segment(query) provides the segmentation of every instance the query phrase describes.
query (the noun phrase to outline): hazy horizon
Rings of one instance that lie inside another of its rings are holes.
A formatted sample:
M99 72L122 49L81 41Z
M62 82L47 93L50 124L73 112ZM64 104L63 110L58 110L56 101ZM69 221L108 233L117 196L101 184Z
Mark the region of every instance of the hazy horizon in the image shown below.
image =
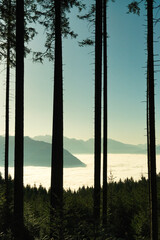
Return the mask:
M126 142L119 140L111 138L108 138L109 141L109 139L111 140L126 144L135 145L142 145L140 144L145 145L146 143L147 142L141 143L134 143ZM43 135L39 134L39 135L30 136L28 135L24 135L24 137L28 137L32 139L36 138L37 137L51 137L53 136L49 134L45 134ZM89 138L85 139L80 138L63 136L65 138L69 139L73 139L77 140L82 141L94 140L94 137ZM11 134L8 136L13 137L16 135L11 135ZM1 135L0 136L5 137L5 134ZM102 139L103 141L103 137L102 135Z

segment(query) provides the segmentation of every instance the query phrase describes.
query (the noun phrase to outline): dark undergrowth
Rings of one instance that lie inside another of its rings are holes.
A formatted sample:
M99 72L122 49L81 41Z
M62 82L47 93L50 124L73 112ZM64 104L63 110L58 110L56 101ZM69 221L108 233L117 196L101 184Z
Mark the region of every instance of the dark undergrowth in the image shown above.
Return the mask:
M51 193L41 186L38 188L28 186L24 187L24 225L26 239L42 240L46 240L50 239L50 229L54 232L55 239L78 240L100 239L101 240L149 240L150 225L149 222L149 211L148 188L148 182L143 176L140 181L135 181L132 179L126 179L124 182L120 181L117 183L111 180L108 184L108 195L107 206L108 210L107 215L107 224L104 228L102 224L102 220L95 226L93 219L93 188L86 188L82 187L78 191L74 192L70 190L64 191L63 221L55 211L52 224L50 224L50 206L49 201ZM13 239L13 181L9 178L9 207L7 220L6 217L6 208L5 187L4 180L0 177L0 240L8 240ZM160 177L157 177L158 187L158 209L160 210ZM157 216L160 216L160 211L159 211Z

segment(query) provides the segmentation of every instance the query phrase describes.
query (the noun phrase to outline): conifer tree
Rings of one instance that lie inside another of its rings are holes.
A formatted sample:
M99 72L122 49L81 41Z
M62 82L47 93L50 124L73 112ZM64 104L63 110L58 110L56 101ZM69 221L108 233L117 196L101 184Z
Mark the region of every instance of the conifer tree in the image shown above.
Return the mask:
M0 59L6 61L6 98L5 131L5 178L7 182L8 176L8 161L9 155L8 157L9 151L9 105L10 83L10 69L14 67L15 67L15 62L16 54L15 56L16 30L16 21L15 14L16 4L15 0L5 0L7 1L2 0L0 3L0 26L2 30L0 46L1 51L0 52ZM25 43L27 43L31 40L33 39L37 32L36 31L33 27L29 26L28 27L28 23L32 23L36 21L38 19L39 15L36 9L36 5L34 1L35 0L25 0L24 5L25 6L24 13L25 17L24 19L25 29L26 29L24 37ZM31 48L30 50L26 45L24 48L24 54L25 56L31 52ZM34 13L32 12L34 9Z
M6 207L5 205L6 214L5 218L6 224L6 228L7 226L9 215L9 195L8 176L8 166L9 144L9 98L10 80L9 82L10 74L10 42L11 28L10 30L11 24L11 0L7 0L5 4L7 5L7 52L6 75L6 111L5 118L6 116L5 123L5 187Z
M9 87L10 81L9 83L10 69L10 42L11 28L10 30L11 24L10 25L11 19L11 0L8 0L7 3L8 14L7 18L7 57L6 77L6 116L5 127L6 125L5 134L5 181L8 182L8 160L9 138Z
M5 172L6 194L6 219L8 223L8 214L9 202L8 195L9 197L8 184L8 177L9 155L9 109L10 81L10 70L11 68L16 66L16 10L16 1L14 0L5 0L7 1L2 0L1 2L0 0L0 21L1 33L0 50L1 48L0 55L0 59L6 61L6 96L5 131ZM24 35L24 39L27 44L31 39L33 39L36 33L35 29L34 28L30 26L28 28L27 24L36 21L38 17L38 12L36 11L36 7L35 0L25 0L24 5L24 23L26 31L25 31ZM32 51L29 49L26 45L24 48L24 56ZM35 10L34 13L31 11Z
M14 0L1 0L0 3L0 21L1 33L0 40L1 38L0 45L0 58L1 60L6 62L6 99L5 130L5 178L7 182L8 176L8 162L9 140L9 104L10 82L10 69L15 66L15 62L16 54L15 56L16 40L16 11L15 13L16 5L16 1ZM35 29L29 26L28 28L27 24L33 22L38 18L38 14L36 10L36 5L33 0L26 0L24 4L25 8L25 20L24 18L26 29L24 38L26 43L27 43L32 39L33 39L36 33L37 33ZM26 46L25 46L24 51L25 56L32 51L30 49ZM33 13L31 13L31 9L36 11Z
M50 61L54 61L54 57L55 37L55 1L49 0L37 0L37 1L42 8L40 12L41 18L39 19L39 23L44 27L46 34L45 48L44 52L34 52L34 56L33 59L42 63L45 58L46 58ZM66 37L70 36L72 38L76 38L77 34L70 28L69 17L67 17L67 12L69 13L71 8L76 7L77 7L80 12L85 6L86 5L82 4L80 0L61 0L61 27L62 37L66 38Z
M23 147L24 125L23 121L24 115L24 2L25 1L21 0L22 1L16 0L16 86L15 119L15 166L14 191L14 222L15 238L16 240L20 240L24 239L24 235L23 202Z
M51 197L50 201L51 205L51 233L50 235L56 239L62 239L63 237L62 230L62 226L61 226L57 237L57 230L53 229L53 223L55 219L55 211L60 219L62 224L63 208L63 88L62 65L62 36L66 37L69 35L74 38L77 36L74 32L70 30L69 21L66 15L66 11L68 11L74 6L78 7L80 11L83 6L78 0L66 0L68 1L57 0L53 1L49 0L44 1L42 0L37 0L41 5L43 10L42 15L40 22L45 28L47 34L46 39L45 45L46 49L44 53L35 53L34 58L42 63L45 56L51 61L54 61L54 88L53 111L53 115L52 138L52 145L51 168Z
M151 239L154 240L158 240L158 231L157 200L157 189L156 168L156 160L155 139L155 113L154 92L154 68L153 47L153 1L151 0L147 0L147 31L147 41L148 63L147 69L148 79L148 110L149 124L148 128L149 142L149 155L150 153L149 160L149 173L150 195L150 201L151 221Z
M53 123L52 146L52 155L51 178L51 207L56 209L61 210L63 205L63 88L62 65L62 50L61 27L61 1L59 0L55 0L55 50L54 73L54 92L53 119Z
M107 12L106 0L103 0L103 224L106 225L107 219L107 15L106 10Z
M95 31L95 132L94 153L94 164L95 162L94 169L94 211L95 223L99 222L100 216L100 181L101 161L101 99L102 93L101 95L102 87L102 0L96 0L96 10Z
M150 236L151 240L158 240L158 232L157 199L157 188L156 167L156 157L155 136L155 112L154 91L154 61L153 40L153 1L151 0L146 0L147 6L147 61L147 146L148 164L148 168L149 190L149 194L150 216L151 233ZM140 9L139 4L136 0L129 5L129 12L137 13L138 14L140 13Z

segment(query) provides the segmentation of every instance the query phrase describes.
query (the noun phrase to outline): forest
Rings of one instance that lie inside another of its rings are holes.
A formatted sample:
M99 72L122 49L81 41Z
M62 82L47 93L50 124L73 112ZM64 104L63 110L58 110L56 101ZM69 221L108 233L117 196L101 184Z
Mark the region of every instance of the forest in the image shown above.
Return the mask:
M5 0L0 0L1 45L1 61L5 59L6 65L5 143L5 161L4 166L5 172L4 179L0 177L0 216L1 220L0 233L0 239L14 239L18 240L29 239L104 239L120 240L147 239L156 240L160 239L158 231L158 224L160 200L160 178L156 174L155 109L154 44L153 38L154 28L153 22L159 23L159 19L153 19L153 7L159 9L159 5L150 0L128 1L128 13L140 15L141 5L145 6L147 18L147 23L146 27L147 37L146 100L147 148L148 180L143 177L137 182L131 178L124 181L114 182L113 176L107 176L107 162L108 112L107 77L108 61L107 42L108 38L107 29L107 6L113 1L97 0L91 3L90 8L86 10L86 2L81 0ZM74 6L79 12L78 18L94 24L94 39L86 38L81 41L80 46L94 45L94 83L95 89L94 104L94 184L93 188L82 188L75 192L63 189L63 80L63 51L62 42L64 37L76 38L77 34L71 29L69 19L67 15ZM54 71L52 139L51 162L51 183L49 192L41 186L37 188L28 186L24 187L23 181L24 177L24 84L25 58L29 53L33 53L33 61L43 63L45 58L53 61ZM8 159L9 145L9 107L10 85L10 74L11 68L15 68L15 138L14 161L14 180L9 175L9 163ZM27 45L38 33L32 24L39 23L46 30L45 52L35 52ZM101 188L101 160L103 164L103 182ZM103 145L103 159L101 159L101 145ZM102 106L103 108L103 119L102 116Z
M124 182L120 181L116 183L111 174L107 187L108 191L107 224L106 228L101 222L95 229L93 211L93 196L94 188L83 187L76 191L67 190L63 192L64 201L63 210L64 211L63 222L59 219L58 215L55 216L53 225L55 229L55 236L59 235L59 230L63 225L63 239L92 239L121 240L150 239L149 203L148 196L148 181L143 177L137 182L132 179L126 179ZM24 227L25 237L22 239L50 239L50 189L47 193L47 190L41 186L38 188L27 185L24 189ZM4 231L5 227L5 194L4 190L5 186L5 182L1 176L0 183L0 218L1 222L0 231L0 239L14 239L12 228L14 215L13 210L13 188L14 182L9 177L9 184L10 194L9 198L10 204L9 218L7 231ZM160 191L160 179L158 176L157 179L158 192ZM160 196L158 193L158 202L160 203ZM101 200L101 209L102 207L102 198ZM60 239L59 237L55 239Z

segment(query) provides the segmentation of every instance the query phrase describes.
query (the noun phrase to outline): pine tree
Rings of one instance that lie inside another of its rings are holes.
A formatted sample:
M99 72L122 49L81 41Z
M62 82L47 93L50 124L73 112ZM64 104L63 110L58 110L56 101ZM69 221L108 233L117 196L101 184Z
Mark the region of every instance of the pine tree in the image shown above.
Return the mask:
M50 198L51 206L51 219L51 231L50 236L57 239L57 232L58 234L58 239L62 239L62 226L60 227L59 232L53 228L53 223L58 216L62 224L63 210L63 87L62 64L62 36L66 37L69 35L74 38L77 36L74 32L70 30L69 21L66 15L66 11L70 11L73 6L77 6L80 11L83 6L79 0L66 0L68 1L56 0L55 1L49 0L44 1L42 0L38 0L42 7L42 17L39 22L44 26L47 34L46 39L45 45L46 49L43 53L35 53L35 59L42 62L45 57L49 59L49 61L54 61L54 87L53 110L53 116L52 139L52 145L51 168L51 200Z
M24 112L24 60L24 2L25 1L21 0L22 1L16 0L16 89L15 122L15 162L14 195L14 224L15 236L16 240L20 240L24 239L24 234L23 203L23 144L24 128L23 124Z
M6 228L9 216L9 194L8 177L8 163L9 145L9 98L10 80L9 82L10 74L10 38L11 32L10 27L11 17L11 0L8 0L6 4L7 4L7 25L7 57L6 80L6 108L5 131L5 183L6 187L5 191L6 199L6 207L5 205L6 213L5 219L6 223Z
M102 25L102 0L96 0L96 11L95 32L95 132L94 153L94 160L95 164L94 169L94 212L95 222L98 222L100 218L100 180L101 160L101 103L102 75Z
M62 50L61 27L61 0L55 0L55 51L54 74L54 84L53 117L53 123L52 146L52 155L51 178L51 206L57 213L62 212L63 204L63 88L62 65ZM53 211L51 211L51 214L53 214ZM52 215L51 218L52 220ZM57 238L60 239L62 238Z
M104 87L103 92L103 224L106 225L107 219L107 19L106 8L107 8L106 4L106 0L103 0L103 89Z
M150 214L150 218L151 232L150 236L151 240L158 240L158 232L157 199L157 189L156 168L156 158L155 137L155 113L154 92L154 70L153 37L153 1L151 0L146 0L147 6L147 53L148 57L147 62L147 114L147 146L148 168L149 190L149 196ZM139 2L135 1L128 5L129 11L130 12L136 13L139 15L140 11Z
M155 139L155 113L154 92L154 69L153 48L153 1L151 0L147 0L147 16L148 30L147 28L148 36L147 42L148 60L147 72L148 76L148 118L149 116L148 124L149 122L148 130L149 140L148 138L149 146L149 174L150 194L150 199L151 221L151 239L154 240L158 240L158 227L157 206L157 190L156 169L156 160Z

